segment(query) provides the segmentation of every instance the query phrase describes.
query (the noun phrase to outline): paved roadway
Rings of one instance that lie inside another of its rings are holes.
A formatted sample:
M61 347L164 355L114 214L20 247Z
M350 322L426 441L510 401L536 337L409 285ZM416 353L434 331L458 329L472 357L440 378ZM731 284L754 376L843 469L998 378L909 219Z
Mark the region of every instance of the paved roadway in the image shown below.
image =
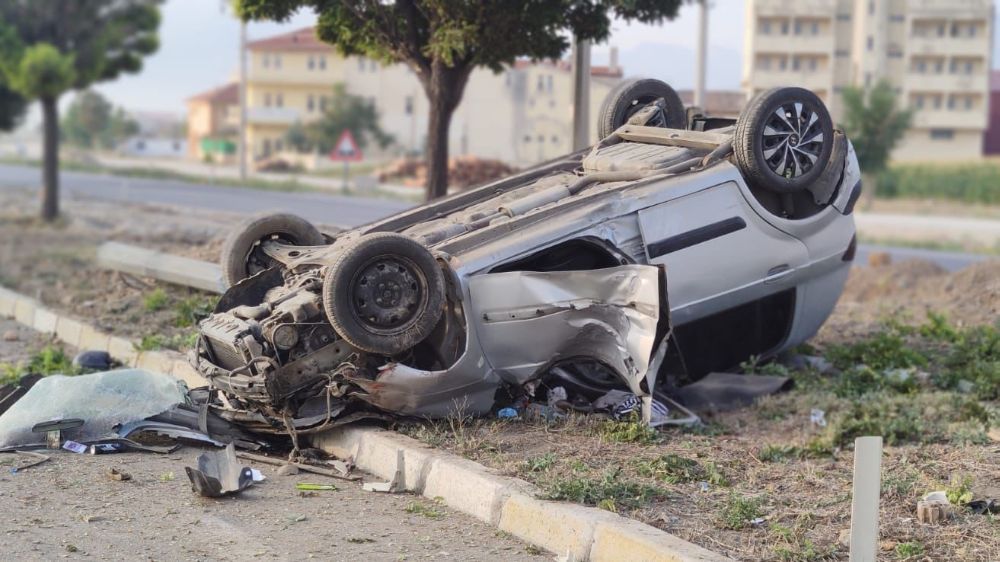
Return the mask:
M61 172L61 188L65 196L172 205L210 210L250 214L265 211L283 210L298 214L314 222L348 227L366 223L413 205L409 202L375 198L353 197L317 192L284 192L182 182L177 180L134 178L83 172ZM866 265L869 252L888 252L894 261L916 258L930 260L951 272L989 257L980 255L901 247L863 245L859 246L857 263ZM35 189L40 180L40 170L34 167L0 164L0 189Z

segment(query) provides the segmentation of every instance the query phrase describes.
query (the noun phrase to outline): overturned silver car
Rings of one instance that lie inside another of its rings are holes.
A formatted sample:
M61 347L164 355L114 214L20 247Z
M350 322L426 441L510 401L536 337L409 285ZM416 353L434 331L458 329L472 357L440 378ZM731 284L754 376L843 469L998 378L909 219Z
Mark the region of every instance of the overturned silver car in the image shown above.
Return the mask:
M223 253L223 269L230 285L214 313L202 322L193 363L223 396L227 416L265 431L311 431L373 411L422 416L489 412L500 390L528 394L552 377L575 392L596 396L619 387L648 400L656 390L739 364L752 355L767 357L809 339L818 330L839 298L854 254L855 232L852 210L861 190L859 165L848 140L835 128L821 100L802 88L779 88L758 95L735 122L686 111L673 89L658 80L626 81L608 97L600 116L600 143L507 178L336 235L325 235L300 217L278 214L254 218L230 236Z

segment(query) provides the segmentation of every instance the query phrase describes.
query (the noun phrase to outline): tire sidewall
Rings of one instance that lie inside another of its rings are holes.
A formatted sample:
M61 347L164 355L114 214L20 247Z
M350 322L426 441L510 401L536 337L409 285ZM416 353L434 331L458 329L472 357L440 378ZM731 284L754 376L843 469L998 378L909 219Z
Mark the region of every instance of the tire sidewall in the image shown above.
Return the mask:
M220 257L225 281L231 286L250 276L248 260L255 246L261 241L277 236L291 244L306 246L324 245L326 241L321 232L308 221L299 216L285 213L275 213L251 217L231 232L224 243Z
M686 111L682 101L674 89L664 82L654 79L632 79L623 82L610 92L602 105L599 126L599 137L604 138L626 123L629 111L634 107L633 101L642 98L663 98L665 102L665 109L669 127L682 129L686 128Z

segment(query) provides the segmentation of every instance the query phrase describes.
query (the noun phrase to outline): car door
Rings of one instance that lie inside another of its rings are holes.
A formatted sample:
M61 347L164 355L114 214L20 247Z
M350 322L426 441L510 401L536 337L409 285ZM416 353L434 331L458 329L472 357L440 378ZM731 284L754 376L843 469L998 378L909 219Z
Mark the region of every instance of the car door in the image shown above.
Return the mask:
M668 294L674 324L682 324L739 305L794 286L798 272L808 261L807 247L797 239L775 228L753 211L736 181L727 182L641 210L638 217L648 263L666 265Z

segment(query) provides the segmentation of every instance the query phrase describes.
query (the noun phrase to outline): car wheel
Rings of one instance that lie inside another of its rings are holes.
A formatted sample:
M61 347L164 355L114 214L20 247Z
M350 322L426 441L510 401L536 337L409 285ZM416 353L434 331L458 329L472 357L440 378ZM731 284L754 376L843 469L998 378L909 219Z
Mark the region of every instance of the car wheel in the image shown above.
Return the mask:
M326 243L325 238L314 225L302 218L295 215L281 213L254 216L248 219L230 233L223 246L220 261L225 282L231 286L274 265L274 260L265 254L261 248L262 243L269 240L276 240L286 244L307 246L322 245Z
M649 104L659 99L663 100L661 111L646 125L679 129L686 129L687 119L684 104L674 89L662 81L653 79L631 79L623 82L610 92L601 105L598 123L599 138L605 138L627 122L630 117Z
M812 92L802 88L789 87L768 90L755 97L739 116L735 127L733 147L735 160L746 179L755 186L779 193L794 193L804 190L819 178L830 159L834 141L832 120L823 102Z
M431 333L441 316L445 299L444 276L433 255L417 241L398 233L375 233L364 235L344 250L325 274L323 289L324 307L331 325L350 344L362 350L383 355L395 355L413 347Z

